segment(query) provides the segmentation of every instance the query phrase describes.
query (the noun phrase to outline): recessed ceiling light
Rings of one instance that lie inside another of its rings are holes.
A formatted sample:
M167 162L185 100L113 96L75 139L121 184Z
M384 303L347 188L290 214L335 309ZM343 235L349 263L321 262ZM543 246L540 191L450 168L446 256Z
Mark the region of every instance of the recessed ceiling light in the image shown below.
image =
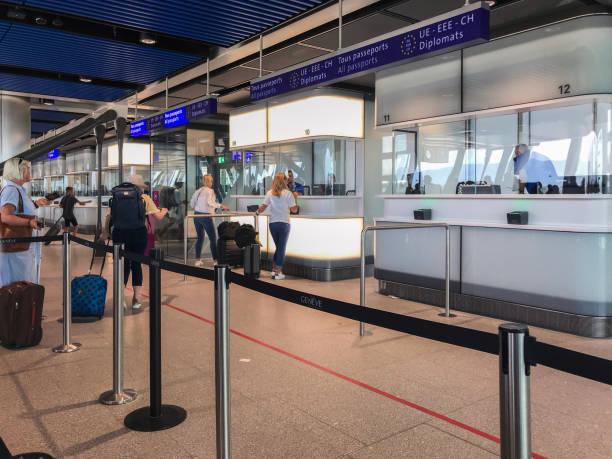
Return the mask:
M91 83L92 81L92 79L84 76L80 76L78 80L84 83Z
M63 21L59 18L54 18L52 22L52 25L56 27L60 27L63 26Z
M52 99L42 99L42 103L45 105L51 106L54 105L54 100Z
M141 32L140 35L140 42L147 45L152 45L156 43L156 39L151 35L147 33L143 32Z
M495 5L497 3L496 0L487 0L486 3L491 7Z
M25 12L18 9L9 9L6 14L8 18L13 19L23 20L27 17Z
M41 16L37 16L35 19L36 24L43 26L47 24L47 19Z

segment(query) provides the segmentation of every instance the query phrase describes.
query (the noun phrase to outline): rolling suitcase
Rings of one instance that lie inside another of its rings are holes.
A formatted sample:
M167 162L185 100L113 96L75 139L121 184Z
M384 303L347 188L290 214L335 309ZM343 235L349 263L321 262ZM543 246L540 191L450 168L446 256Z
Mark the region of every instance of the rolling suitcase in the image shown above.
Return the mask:
M235 240L231 239L217 239L217 249L218 263L221 264L228 265L232 267L237 267L242 266L243 261L243 257L242 250L236 244Z
M249 277L258 278L260 274L260 244L252 244L244 247L244 274Z
M106 256L103 257L100 275L91 274L95 257L95 248L94 250L88 275L73 278L71 285L71 295L72 317L97 317L101 320L104 315L107 287L107 280L102 277Z
M39 345L43 333L41 325L45 290L43 286L28 282L14 282L0 289L0 340L5 347L25 347Z
M62 225L59 223L63 220L63 216L61 216L47 231L44 236L49 236L49 237L58 235L62 229ZM51 243L52 242L48 241L43 244L47 245L50 245Z

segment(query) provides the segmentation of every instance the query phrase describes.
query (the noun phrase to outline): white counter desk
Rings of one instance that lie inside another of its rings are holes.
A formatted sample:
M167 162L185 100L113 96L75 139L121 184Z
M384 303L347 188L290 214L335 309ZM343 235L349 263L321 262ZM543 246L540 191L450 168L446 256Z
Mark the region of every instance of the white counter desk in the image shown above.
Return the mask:
M432 208L432 221L451 224L451 308L594 337L612 337L612 212L612 196L586 195L523 196L519 195L439 196L408 195L404 196L383 196L385 216L375 220L377 225L421 221L413 220L413 210L421 208ZM375 273L381 292L432 304L442 305L444 276L444 230L438 227L376 233L375 238ZM526 209L529 213L529 225L510 225L506 223L506 212Z

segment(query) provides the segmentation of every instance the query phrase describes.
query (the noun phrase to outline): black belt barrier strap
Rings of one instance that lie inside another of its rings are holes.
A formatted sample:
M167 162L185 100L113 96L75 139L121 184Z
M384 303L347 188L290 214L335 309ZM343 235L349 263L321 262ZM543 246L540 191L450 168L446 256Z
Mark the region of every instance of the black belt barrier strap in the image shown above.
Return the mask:
M497 334L416 318L399 314L361 306L346 302L307 293L254 279L232 272L231 280L238 285L296 304L373 325L398 331L421 337L456 345L492 354L498 354L499 344L499 339Z
M425 338L496 355L499 355L499 338L497 334L422 319L362 306L285 287L231 272L231 280L238 285L291 303L373 325ZM531 365L540 364L561 371L610 385L612 385L612 361L606 359L540 342L530 338L527 344L526 355L527 362ZM123 251L122 255L129 259L148 265L158 263L161 269L206 280L214 280L214 271L162 260L157 262L146 256ZM61 236L11 239L0 239L0 243L15 242L41 242L62 240ZM71 236L71 240L83 245L108 252L112 252L112 248L77 237Z
M528 348L528 358L531 364L540 364L554 369L586 378L606 384L612 385L612 361L606 359L541 342L534 341L529 343Z
M62 241L64 237L60 236L41 236L37 237L17 238L4 238L0 239L0 245L10 244L15 243L32 243L41 242L39 243L49 242Z
M99 242L95 242L91 241L71 235L70 236L70 240L84 246L109 253L113 252L112 246L108 246L104 244Z
M160 262L160 267L165 270L180 274L186 275L206 280L214 280L214 271L210 269L201 268L190 266L185 265L180 263L171 262L164 260Z

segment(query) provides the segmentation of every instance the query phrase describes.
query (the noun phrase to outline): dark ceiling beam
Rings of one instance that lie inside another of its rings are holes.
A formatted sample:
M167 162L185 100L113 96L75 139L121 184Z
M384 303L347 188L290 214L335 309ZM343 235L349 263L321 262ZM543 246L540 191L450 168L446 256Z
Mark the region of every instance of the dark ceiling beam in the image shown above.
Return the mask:
M80 75L63 72L58 72L39 69L5 65L0 64L0 73L6 73L10 74L42 78L53 80L57 80L73 82L83 84L92 84L136 91L142 90L145 86L144 84L125 81L94 77L86 75ZM80 80L82 76L90 78L92 81L89 83L85 83Z
M113 23L67 14L45 9L15 4L0 0L0 20L77 34L127 43L159 49L184 53L202 57L214 58L217 53L219 45L202 41L130 27ZM152 45L144 45L140 41L142 31L154 37L157 42ZM9 12L19 11L26 16L22 19L9 17Z

